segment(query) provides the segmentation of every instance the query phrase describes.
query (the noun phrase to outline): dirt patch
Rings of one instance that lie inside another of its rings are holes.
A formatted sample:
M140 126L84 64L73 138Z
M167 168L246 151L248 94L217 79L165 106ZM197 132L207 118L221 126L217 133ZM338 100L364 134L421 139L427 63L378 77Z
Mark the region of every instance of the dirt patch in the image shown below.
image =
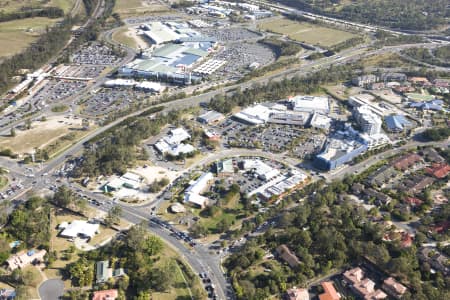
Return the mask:
M30 153L33 149L37 148L41 149L70 132L80 130L82 129L81 123L82 119L77 119L59 116L57 117L50 117L44 121L33 121L31 124L31 129L26 130L23 128L16 129L16 136L13 137L9 136L4 136L0 137L0 149L5 148L11 149L14 153L21 154Z

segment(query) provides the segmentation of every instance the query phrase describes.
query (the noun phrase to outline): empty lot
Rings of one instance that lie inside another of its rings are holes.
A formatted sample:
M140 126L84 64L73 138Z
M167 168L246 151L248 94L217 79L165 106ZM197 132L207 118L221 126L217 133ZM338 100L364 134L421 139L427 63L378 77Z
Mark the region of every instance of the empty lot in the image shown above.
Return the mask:
M14 137L6 136L0 137L0 148L8 148L17 153L30 153L35 148L42 148L68 133L73 129L81 128L81 119L67 119L63 117L51 117L44 121L36 121L32 122L32 128L28 130L16 130L16 136Z
M0 22L0 40L2 41L2 45L8 45L7 47L1 46L0 49L0 57L4 57L12 55L19 52L28 46L32 42L36 40L39 36L45 30L46 26L51 26L60 19L52 19L41 17L37 17L35 18L23 19L5 22Z
M6 13L17 11L24 7L30 7L30 6L38 8L41 7L58 7L62 9L67 13L73 6L76 0L52 0L48 1L36 0L0 0L0 11L4 11Z
M328 47L332 46L356 36L357 35L344 31L330 28L304 22L298 22L283 18L277 18L275 19L269 19L262 22L258 25L261 30L287 35L290 39L301 42Z
M170 8L164 5L160 2L156 0L116 0L116 4L114 8L114 13L120 14L122 18L127 18L127 17L143 15L158 12L158 13L170 11Z

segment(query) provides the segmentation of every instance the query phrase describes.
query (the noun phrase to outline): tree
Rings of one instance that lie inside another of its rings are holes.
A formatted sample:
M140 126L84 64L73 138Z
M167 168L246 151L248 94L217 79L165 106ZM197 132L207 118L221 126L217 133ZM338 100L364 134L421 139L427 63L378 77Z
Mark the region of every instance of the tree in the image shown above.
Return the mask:
M31 129L31 119L29 118L30 119L26 119L25 123L25 127L27 130Z
M81 259L74 263L70 265L69 270L70 277L74 282L76 284L79 286L87 286L92 284L94 277L94 270L93 263L89 262L86 258L82 257Z
M15 137L16 135L16 133L15 128L12 127L10 131L10 135L11 137Z
M229 229L231 225L232 224L230 220L226 218L223 218L222 220L217 223L216 228L219 233L222 233L228 230L230 230Z
M135 300L151 300L151 296L150 292L146 291L142 291L140 292L139 292L138 296L134 297Z
M122 214L122 208L119 206L114 206L109 210L107 215L105 219L105 222L107 226L111 226L120 222L120 218Z
M149 235L145 240L143 246L143 252L149 256L153 256L159 254L163 248L163 244L162 240L158 237L154 235Z
M195 224L189 228L190 233L196 238L204 236L208 234L208 228L204 225L201 223L197 223Z
M166 291L174 284L174 280L175 276L172 275L176 272L177 272L176 268L177 268L176 262L172 260L171 260L167 262L160 268L155 269L153 273L152 280L152 286L155 290L160 292L165 291Z
M72 191L67 186L63 185L58 188L53 197L53 200L56 205L65 208L67 208L73 203L74 199L74 195Z

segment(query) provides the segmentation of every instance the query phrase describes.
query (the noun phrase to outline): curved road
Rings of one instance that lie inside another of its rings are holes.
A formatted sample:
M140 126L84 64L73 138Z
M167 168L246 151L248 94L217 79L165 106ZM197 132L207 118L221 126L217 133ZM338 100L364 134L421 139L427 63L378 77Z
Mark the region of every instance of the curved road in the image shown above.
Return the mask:
M59 300L60 298L64 293L64 283L62 280L58 279L48 279L41 284L38 289L41 300Z

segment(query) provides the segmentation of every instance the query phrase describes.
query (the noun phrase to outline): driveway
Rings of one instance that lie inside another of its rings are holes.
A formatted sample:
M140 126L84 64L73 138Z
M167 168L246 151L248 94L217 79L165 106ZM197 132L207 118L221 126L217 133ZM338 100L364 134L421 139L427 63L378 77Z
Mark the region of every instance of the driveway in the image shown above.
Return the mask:
M41 300L59 300L62 295L63 295L64 291L64 284L62 280L58 279L51 279L44 281L39 287L39 293Z

